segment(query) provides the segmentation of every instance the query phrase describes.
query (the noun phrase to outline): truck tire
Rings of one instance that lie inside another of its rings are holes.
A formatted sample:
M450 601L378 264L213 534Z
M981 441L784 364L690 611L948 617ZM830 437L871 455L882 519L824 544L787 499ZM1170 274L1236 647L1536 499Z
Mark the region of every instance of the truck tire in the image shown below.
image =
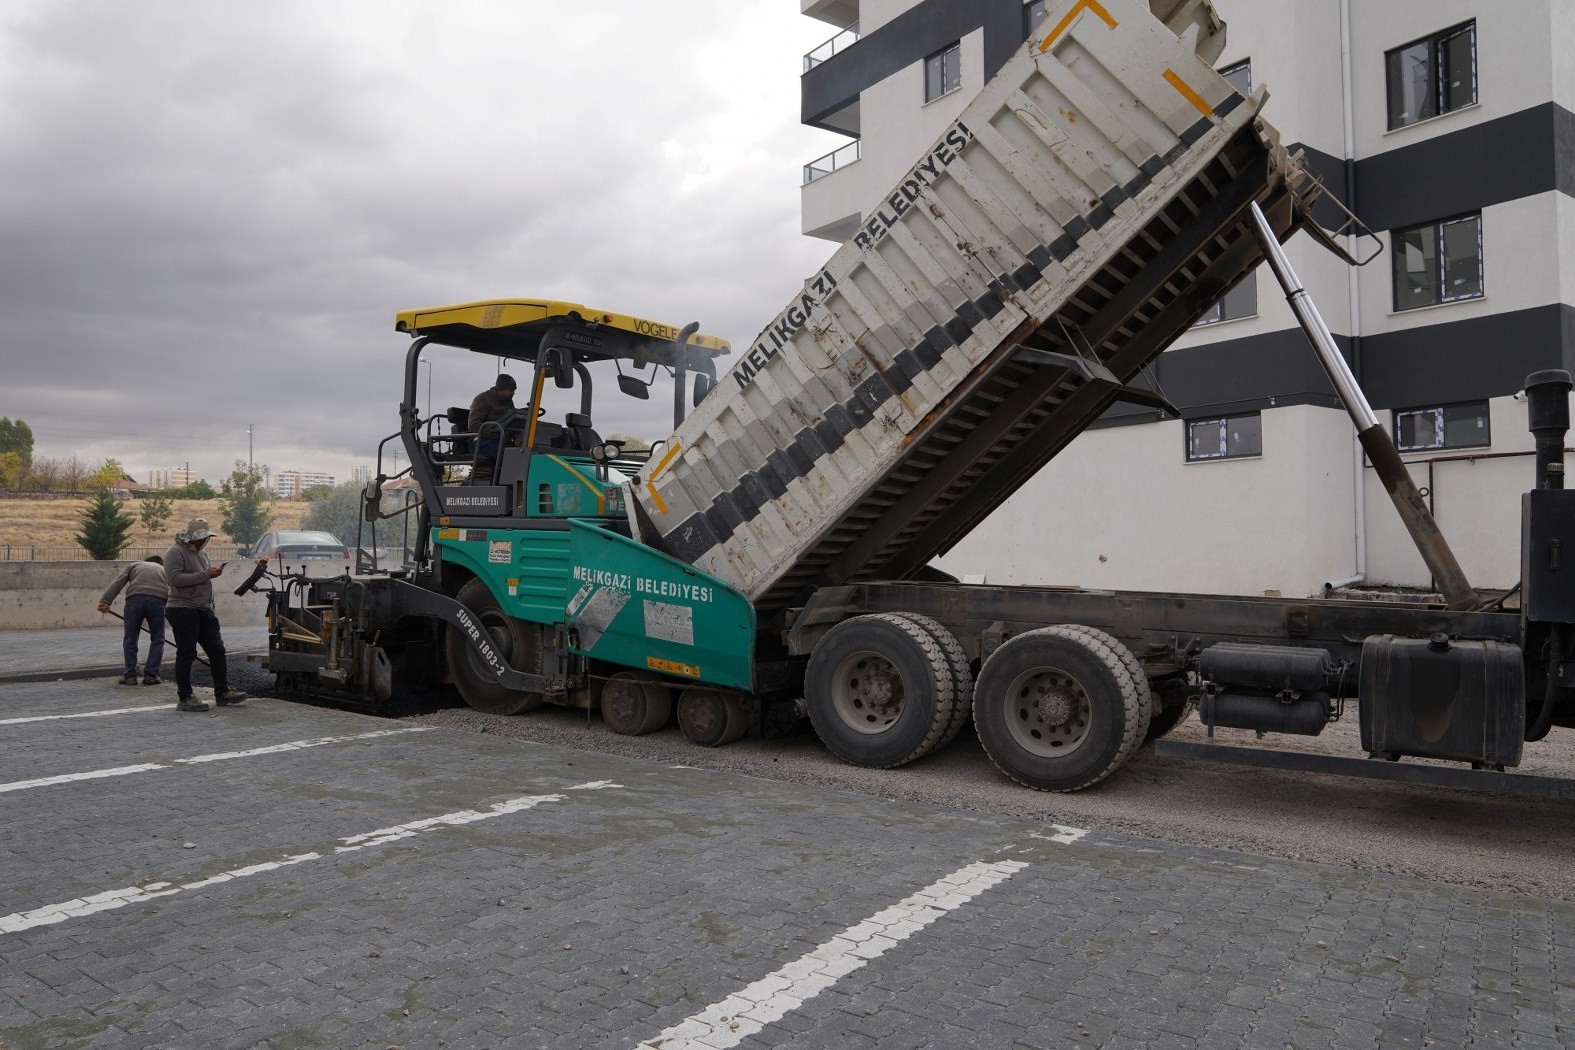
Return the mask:
M601 691L600 708L604 721L611 731L620 735L642 735L665 727L671 717L672 703L670 692L666 687L650 681L643 681L630 672L620 672L608 678Z
M934 750L938 751L954 740L972 717L972 699L974 685L970 662L962 645L950 631L937 621L920 613L898 613L919 626L939 645L946 659L952 675L954 703L952 719Z
M1152 715L1148 729L1142 742L1146 744L1164 737L1177 727L1193 712L1195 705L1191 703L1162 707Z
M1056 626L1037 630L1013 637L994 652L981 669L974 696L974 721L983 748L998 768L1011 779L1038 790L1070 792L1091 786L1119 768L1143 741L1151 716L1152 700L1146 678L1130 670L1132 659L1121 642L1104 632L1080 626Z
M449 662L456 688L470 707L487 714L511 715L535 711L545 702L542 694L511 690L499 683L456 626L449 625L446 634ZM455 598L479 617L504 660L517 670L539 673L539 654L538 633L535 626L507 615L481 579L472 579L461 588Z
M710 689L688 688L681 694L678 703L678 717L680 729L686 739L695 744L705 747L719 747L742 738L748 731L748 718L738 698L732 694Z
M941 645L903 614L874 614L856 617L834 626L814 647L806 670L805 685L808 713L816 733L832 753L847 763L872 768L890 768L906 764L936 749L957 717L952 671Z
M1111 643L1134 681L1146 681L1147 677L1142 664L1126 645L1104 631L1081 624L1060 624L1062 629ZM1139 747L1166 734L1186 716L1187 709L1176 710L1164 708L1150 686L1149 692L1151 701L1149 726L1140 740Z

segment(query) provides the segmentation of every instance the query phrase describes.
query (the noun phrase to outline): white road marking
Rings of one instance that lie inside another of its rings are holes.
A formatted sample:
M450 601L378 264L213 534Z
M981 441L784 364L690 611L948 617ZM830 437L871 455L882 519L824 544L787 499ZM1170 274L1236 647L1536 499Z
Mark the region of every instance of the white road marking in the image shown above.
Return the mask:
M130 713L173 710L172 704L163 704L73 713L0 719L0 725L9 725L54 720L97 717Z
M1087 829L1083 829L1054 824L1049 825L1056 833L1047 835L1036 832L1030 832L1030 837L1051 841L1062 844L1072 844L1085 837L1090 833Z
M288 856L278 860L233 869L186 883L158 881L139 886L123 887L0 917L0 934L12 933L65 921L268 872L322 858L325 854L314 851ZM460 826L533 808L543 803L562 801L566 795L555 794L524 796L493 804L486 811L464 810L337 840L344 844L334 848L333 854L350 853L409 838L420 831L442 826ZM572 786L567 791L619 786L606 781Z
M430 727L408 727L399 729L383 730L351 735L326 737L284 743L240 751L210 754L172 760L168 763L152 763L109 768L8 783L0 783L0 793L4 793L74 782L130 775L143 772L175 768L182 765L193 765L304 749L342 742L369 739L407 733L429 731Z
M902 941L1029 865L1019 861L990 862L977 862L947 876L902 901L853 926L786 966L638 1045L637 1050L725 1050L772 1023Z

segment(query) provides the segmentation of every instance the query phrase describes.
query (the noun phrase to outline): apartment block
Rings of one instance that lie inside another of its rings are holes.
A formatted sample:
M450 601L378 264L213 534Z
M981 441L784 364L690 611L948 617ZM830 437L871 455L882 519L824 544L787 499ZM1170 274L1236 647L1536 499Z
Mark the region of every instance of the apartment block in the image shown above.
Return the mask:
M1512 5L1450 0L1212 0L1229 31L1218 70L1243 94L1266 93L1265 115L1327 188L1374 233L1348 246L1373 261L1356 269L1301 234L1286 245L1292 263L1412 470L1469 578L1479 587L1508 587L1518 580L1519 493L1533 484L1533 459L1519 392L1528 372L1575 366L1575 59L1559 42L1575 39L1575 6L1559 0L1523 0ZM1002 583L1041 583L1152 590L1307 595L1331 585L1429 586L1428 574L1355 440L1353 428L1267 269L1260 267L1165 353L1145 379L1181 412L1114 408L939 562L941 568ZM827 155L804 166L803 232L842 241L1014 50L1067 17L1092 17L1090 3L1062 0L801 0L802 13L829 23L828 41L806 57L801 89L803 122L841 135Z

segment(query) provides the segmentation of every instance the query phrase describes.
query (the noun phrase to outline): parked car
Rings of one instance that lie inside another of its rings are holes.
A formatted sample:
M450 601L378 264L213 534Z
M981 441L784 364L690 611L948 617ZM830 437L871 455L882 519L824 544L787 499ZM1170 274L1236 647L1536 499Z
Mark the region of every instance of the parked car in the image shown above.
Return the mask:
M253 558L269 557L270 561L269 570L274 573L318 577L338 576L351 572L351 550L328 532L279 530L264 534L250 550L249 556Z

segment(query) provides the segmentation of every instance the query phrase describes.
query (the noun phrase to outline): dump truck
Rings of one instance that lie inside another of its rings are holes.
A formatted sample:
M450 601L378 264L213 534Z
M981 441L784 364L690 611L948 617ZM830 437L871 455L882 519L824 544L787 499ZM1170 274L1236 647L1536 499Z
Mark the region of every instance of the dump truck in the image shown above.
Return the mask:
M399 312L395 329L408 336L399 430L384 440L365 506L368 528L415 527L409 561L327 581L255 573L246 585L270 587L268 665L283 692L328 693L378 705L402 683L451 683L472 708L507 716L557 703L597 711L614 733L643 734L671 724L701 747L810 727L839 759L869 767L899 767L945 746L969 724L1002 773L1037 790L1077 790L1098 783L1193 712L1208 726L1314 736L1358 702L1364 757L1328 758L1328 770L1560 794L1567 783L1511 774L1526 742L1575 721L1569 653L1575 597L1562 568L1562 544L1575 541L1575 511L1561 484L1569 376L1544 373L1527 380L1540 473L1525 501L1520 605L1472 590L1279 246L1300 230L1343 254L1342 241L1312 219L1323 189L1263 117L1266 90L1242 96L1214 71L1225 29L1207 3L1063 0L1025 44L749 346L626 314L550 299L494 300ZM1261 262L1272 266L1444 598L1411 604L963 585L930 566L1118 401L1174 410L1143 378L1150 363ZM422 364L469 354L527 372L529 393L514 413L471 430L465 409L421 413L416 383ZM671 432L645 450L600 435L653 425L652 394L671 390ZM1263 763L1279 752L1209 742L1188 756ZM382 452L393 442L409 466L389 477Z

